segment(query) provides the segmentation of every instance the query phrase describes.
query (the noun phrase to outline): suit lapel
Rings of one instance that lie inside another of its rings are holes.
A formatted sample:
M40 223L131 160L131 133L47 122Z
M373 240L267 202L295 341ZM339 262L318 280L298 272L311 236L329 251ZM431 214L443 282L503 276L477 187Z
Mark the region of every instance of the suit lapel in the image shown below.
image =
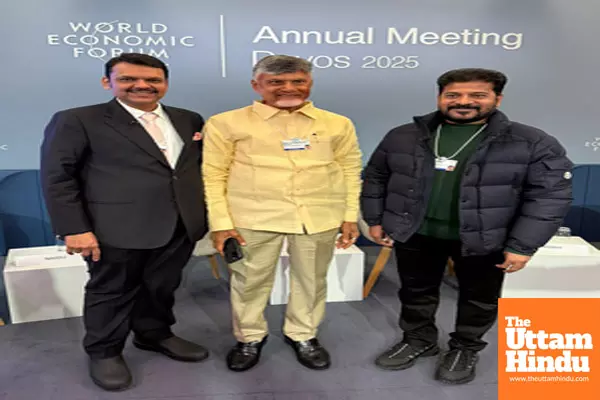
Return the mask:
M189 120L185 114L177 110L167 106L163 106L163 107L176 131L181 138L184 144L184 147L186 147L190 144L192 140L192 136L189 134L190 132Z
M185 114L180 111L167 106L162 106L169 117L175 130L180 137L183 142L183 146L174 169L176 169L185 162L185 158L192 143L192 138L193 132L190 132L191 128L189 122L189 118Z
M153 156L166 166L171 167L161 151L150 136L139 122L113 99L107 105L105 116L105 123L136 145L149 154Z

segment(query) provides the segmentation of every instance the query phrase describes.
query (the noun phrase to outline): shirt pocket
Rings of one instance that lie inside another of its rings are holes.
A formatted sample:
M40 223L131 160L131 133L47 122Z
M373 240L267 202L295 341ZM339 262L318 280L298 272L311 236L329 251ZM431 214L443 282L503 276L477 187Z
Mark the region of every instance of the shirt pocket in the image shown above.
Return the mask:
M310 147L308 150L311 157L312 158L319 161L333 161L335 157L334 152L333 137L329 136L323 136L317 137L313 136L309 139L310 141Z

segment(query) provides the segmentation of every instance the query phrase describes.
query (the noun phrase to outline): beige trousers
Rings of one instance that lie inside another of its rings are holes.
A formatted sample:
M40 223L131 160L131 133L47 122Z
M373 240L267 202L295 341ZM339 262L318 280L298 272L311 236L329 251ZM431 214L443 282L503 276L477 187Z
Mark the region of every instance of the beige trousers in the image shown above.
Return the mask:
M247 243L243 248L244 259L229 265L231 273L231 298L234 335L239 342L261 341L268 333L267 323L264 317L264 312L271 293L274 281L276 266L280 256L283 240L287 237L290 262L290 292L285 317L283 332L293 340L302 341L316 337L318 327L324 318L327 293L326 281L328 268L333 256L336 238L339 228L316 234L288 234L236 228Z

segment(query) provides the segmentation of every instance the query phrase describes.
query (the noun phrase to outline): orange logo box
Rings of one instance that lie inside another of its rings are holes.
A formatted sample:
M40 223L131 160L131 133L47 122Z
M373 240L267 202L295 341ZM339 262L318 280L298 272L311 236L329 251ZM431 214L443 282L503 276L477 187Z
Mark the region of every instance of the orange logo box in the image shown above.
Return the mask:
M499 300L498 333L498 372L499 400L531 400L537 398L548 400L573 398L579 400L600 400L600 299L576 298L507 298Z

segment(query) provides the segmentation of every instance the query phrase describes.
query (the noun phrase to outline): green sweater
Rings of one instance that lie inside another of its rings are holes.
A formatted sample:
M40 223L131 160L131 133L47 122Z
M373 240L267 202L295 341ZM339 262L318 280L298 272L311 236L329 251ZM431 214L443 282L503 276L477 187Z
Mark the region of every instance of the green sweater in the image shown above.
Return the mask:
M461 178L469 158L473 154L484 135L480 133L462 150L455 157L450 157L480 129L483 125L465 125L443 124L439 139L438 156L458 161L454 171L441 171L436 169L432 188L424 221L417 233L442 239L459 240L460 223L459 218L459 207ZM431 142L434 148L435 140Z

